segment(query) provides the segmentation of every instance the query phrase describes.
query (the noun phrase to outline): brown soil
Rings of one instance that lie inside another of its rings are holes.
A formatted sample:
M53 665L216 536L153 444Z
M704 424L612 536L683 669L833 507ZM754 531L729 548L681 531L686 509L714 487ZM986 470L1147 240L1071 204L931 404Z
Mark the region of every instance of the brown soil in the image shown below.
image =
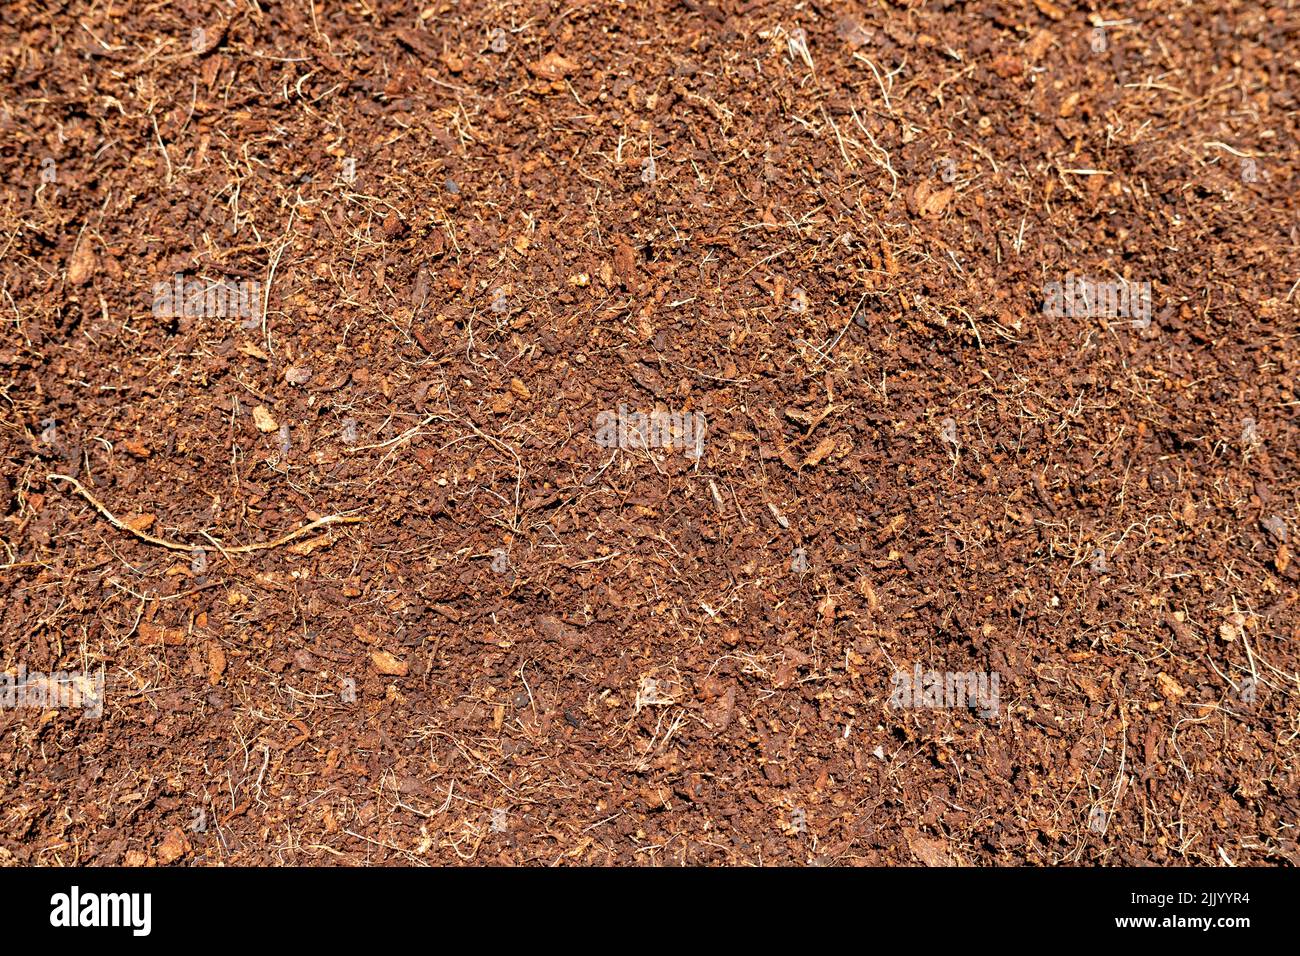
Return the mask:
M1296 864L1300 564L1288 552L1300 532L1296 11L1281 3L1141 3L1099 11L1061 1L900 3L673 2L129 4L12 0L0 12L0 588L0 670L105 672L102 718L64 707L0 709L0 862L27 864L950 864ZM705 415L704 454L599 444L597 414L621 406ZM1043 314L1044 286L1069 274L1151 283L1152 319ZM998 676L998 710L891 708L892 677L913 667ZM264 318L154 314L154 286L174 277L259 284Z

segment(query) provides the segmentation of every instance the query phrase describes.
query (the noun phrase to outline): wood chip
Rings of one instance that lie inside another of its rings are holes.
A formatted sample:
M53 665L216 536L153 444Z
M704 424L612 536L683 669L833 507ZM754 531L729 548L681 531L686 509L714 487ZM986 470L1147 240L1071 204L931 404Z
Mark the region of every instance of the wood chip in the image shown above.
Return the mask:
M371 659L374 668L380 673L385 675L402 677L408 674L408 665L388 652L380 650L372 652Z
M803 466L810 467L818 465L835 449L836 441L833 437L826 437L818 445L803 461Z
M1187 691L1173 678L1166 674L1162 673L1157 676L1157 681L1161 693L1166 699L1175 700L1179 699L1186 695Z
M529 63L527 67L530 73L542 79L555 80L569 75L577 70L578 62L569 59L556 52L552 51L544 56L539 60Z
M90 240L83 238L72 255L69 264L67 273L68 281L74 285L83 285L92 277L96 270L97 261Z
M906 836L908 844L914 856L923 864L928 867L950 867L963 865L961 858L949 851L947 846L943 841L927 837L914 830L908 830Z
M294 555L301 556L308 555L317 549L329 547L337 540L333 534L324 534L313 538L307 539L289 546L287 550Z
M157 855L159 863L165 865L169 865L181 859L190 851L190 846L181 827L173 827L168 833L158 848Z
M253 416L254 422L257 428L264 433L276 432L280 426L264 405L256 405L253 410Z
M1059 21L1065 18L1066 14L1065 10L1050 0L1034 0L1035 7L1044 15L1055 21Z
M224 650L220 644L214 641L209 644L208 651L208 676L209 684L213 686L220 684L222 676L225 671L227 662Z

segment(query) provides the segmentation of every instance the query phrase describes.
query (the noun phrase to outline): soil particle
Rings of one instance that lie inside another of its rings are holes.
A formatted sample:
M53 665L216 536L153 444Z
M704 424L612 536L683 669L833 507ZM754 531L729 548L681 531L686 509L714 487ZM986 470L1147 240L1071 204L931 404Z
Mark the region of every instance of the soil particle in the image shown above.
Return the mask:
M105 865L719 865L1223 865L1296 864L1295 674L1300 671L1298 359L1295 25L1286 5L1151 3L1102 17L1063 3L842 5L675 0L642 4L422 5L396 3L245 5L214 18L186 5L55 5L9 0L0 29L0 458L0 669L103 679L102 707L0 707L0 861L47 865L68 855Z

